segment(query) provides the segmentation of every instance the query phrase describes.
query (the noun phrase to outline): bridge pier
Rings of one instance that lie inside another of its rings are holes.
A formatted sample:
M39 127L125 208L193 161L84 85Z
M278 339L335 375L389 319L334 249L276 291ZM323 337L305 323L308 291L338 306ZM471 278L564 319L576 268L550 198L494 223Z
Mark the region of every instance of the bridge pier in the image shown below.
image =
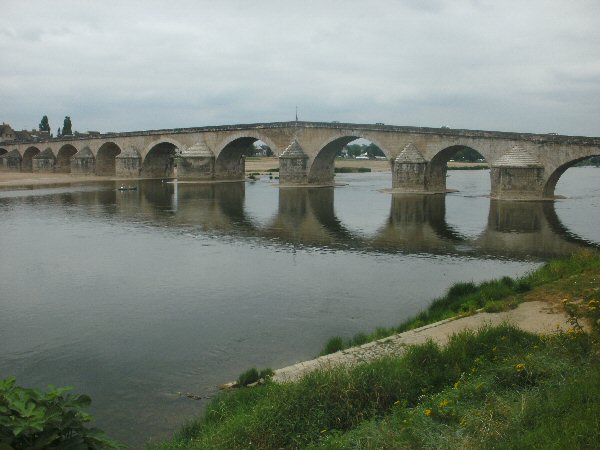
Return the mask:
M15 149L5 154L0 158L1 164L0 168L4 171L21 172L22 158L18 150Z
M91 175L95 174L96 168L96 160L92 152L89 147L86 147L80 151L73 156L70 161L71 169L71 174L82 175Z
M215 156L206 144L199 142L190 147L183 149L177 158L177 175L178 179L210 180L215 178Z
M142 169L142 163L140 155L135 148L131 146L115 157L115 175L121 177L139 177Z
M279 157L279 176L280 185L308 185L308 157L304 152L297 140L294 140Z
M519 146L515 145L510 151L501 157L491 165L491 197L496 199L509 200L539 200L543 198L544 175L544 168L542 164Z
M404 148L392 163L392 189L397 192L416 193L424 193L426 189L425 177L426 173L427 162L418 150L413 144L407 144Z
M51 173L55 172L56 158L51 148L47 148L32 158L32 172L37 173Z

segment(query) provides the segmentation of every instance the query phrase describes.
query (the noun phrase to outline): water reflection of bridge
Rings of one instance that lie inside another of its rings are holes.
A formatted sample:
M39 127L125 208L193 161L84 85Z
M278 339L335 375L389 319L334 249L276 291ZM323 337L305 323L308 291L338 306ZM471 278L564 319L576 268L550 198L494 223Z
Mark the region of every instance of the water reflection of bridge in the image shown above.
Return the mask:
M566 255L594 245L570 233L557 217L553 202L517 202L490 200L487 226L475 237L466 236L446 222L446 195L390 195L389 216L380 218L382 223L376 232L368 234L353 231L337 217L334 205L334 188L289 188L277 190L278 207L274 208L272 217L262 222L253 217L246 208L245 183L205 184L139 182L139 190L124 193L113 190L61 194L62 201L71 204L79 201L98 204L92 211L127 220L219 234L237 234L297 245L369 251L444 254L485 255L507 258L546 258Z

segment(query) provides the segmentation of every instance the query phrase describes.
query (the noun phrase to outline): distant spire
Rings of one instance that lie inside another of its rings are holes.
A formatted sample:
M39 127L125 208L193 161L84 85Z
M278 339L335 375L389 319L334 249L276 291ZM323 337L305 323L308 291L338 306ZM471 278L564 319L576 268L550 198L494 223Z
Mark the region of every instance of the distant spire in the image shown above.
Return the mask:
M297 123L298 121L298 108L296 104L296 112L295 119Z

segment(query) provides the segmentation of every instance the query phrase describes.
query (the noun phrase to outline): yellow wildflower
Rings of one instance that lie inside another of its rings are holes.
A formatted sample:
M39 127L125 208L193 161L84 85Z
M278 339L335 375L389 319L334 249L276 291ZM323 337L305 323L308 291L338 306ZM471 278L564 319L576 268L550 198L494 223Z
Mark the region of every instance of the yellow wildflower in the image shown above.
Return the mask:
M432 414L432 410L430 408L426 408L428 409L425 409L424 414L427 416L431 416Z
M515 365L515 369L519 372L523 372L521 371L525 370L525 364L521 363Z
M460 385L460 382L458 381L454 383L454 389L458 389Z
M447 405L448 407L449 401L450 400L445 399L441 401L439 406L442 408L446 407Z

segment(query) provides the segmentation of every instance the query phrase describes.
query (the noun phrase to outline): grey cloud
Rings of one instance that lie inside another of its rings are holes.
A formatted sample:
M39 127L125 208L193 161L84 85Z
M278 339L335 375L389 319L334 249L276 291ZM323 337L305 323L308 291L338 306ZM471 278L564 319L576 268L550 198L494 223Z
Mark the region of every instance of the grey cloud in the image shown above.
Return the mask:
M270 1L172 2L167 1L82 3L73 0L52 4L38 0L27 2L9 0L0 21L0 50L9 64L0 65L0 118L18 128L35 126L44 113L56 123L68 114L78 129L121 130L290 119L297 103L303 119L390 123L431 126L447 123L467 128L515 129L521 131L544 131L549 127L542 121L561 119L559 132L598 135L600 130L596 120L600 107L585 100L600 97L600 86L594 81L600 69L599 30L593 17L600 9L591 1L546 0L496 2L475 0L390 1L309 1L294 3ZM37 15L25 14L35 8ZM548 103L556 110L548 113Z

